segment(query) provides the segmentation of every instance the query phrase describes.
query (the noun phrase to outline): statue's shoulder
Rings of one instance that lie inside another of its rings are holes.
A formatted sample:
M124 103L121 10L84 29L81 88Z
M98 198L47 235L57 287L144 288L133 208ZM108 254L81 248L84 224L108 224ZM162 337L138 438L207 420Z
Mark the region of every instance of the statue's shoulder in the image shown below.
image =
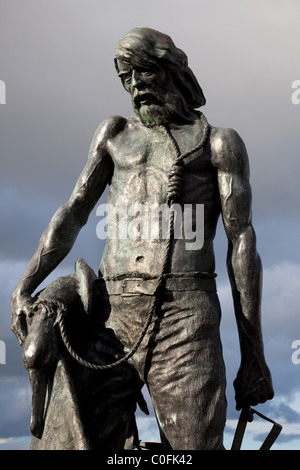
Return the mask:
M109 117L102 121L96 130L93 137L90 148L90 154L97 156L101 154L101 149L106 152L108 143L119 134L124 131L127 124L127 119L123 117L118 115L114 115Z
M96 141L104 143L114 138L120 134L120 133L129 132L133 130L138 127L142 127L139 119L134 115L125 118L125 117L118 115L114 115L107 118L103 121L101 123L97 129L94 137Z
M210 143L212 164L221 171L243 174L245 175L249 173L249 165L246 147L240 135L232 128L212 127L210 135Z
M96 131L95 136L97 140L106 141L111 138L115 137L118 134L123 131L127 124L127 119L122 116L116 115L107 118L103 121L101 122Z
M136 116L132 116L125 118L119 115L113 115L101 122L94 134L90 147L89 155L97 159L105 155L112 155L111 150L117 146L122 146L128 137L129 134L142 127L140 121Z

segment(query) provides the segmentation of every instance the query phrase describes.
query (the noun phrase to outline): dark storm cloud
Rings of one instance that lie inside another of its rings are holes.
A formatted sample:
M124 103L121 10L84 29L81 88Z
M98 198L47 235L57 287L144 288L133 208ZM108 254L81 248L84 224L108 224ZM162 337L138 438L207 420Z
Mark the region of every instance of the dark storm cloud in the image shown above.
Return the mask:
M30 386L28 386L28 379L15 376L13 377L5 378L1 378L0 400L1 412L0 430L1 438L7 438L28 435L28 432L30 420L30 413L31 395Z

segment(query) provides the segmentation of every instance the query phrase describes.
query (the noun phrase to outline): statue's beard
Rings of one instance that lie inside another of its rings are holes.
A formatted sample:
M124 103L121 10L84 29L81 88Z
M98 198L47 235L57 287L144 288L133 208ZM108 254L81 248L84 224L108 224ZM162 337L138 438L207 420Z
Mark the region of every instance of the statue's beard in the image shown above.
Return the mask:
M160 93L150 94L148 102L141 103L138 99L133 99L133 104L134 110L137 115L145 126L150 127L155 127L160 125L169 126L172 124L177 124L192 120L191 116L194 115L194 110L191 111L187 106L185 101L180 94L168 91L164 94Z

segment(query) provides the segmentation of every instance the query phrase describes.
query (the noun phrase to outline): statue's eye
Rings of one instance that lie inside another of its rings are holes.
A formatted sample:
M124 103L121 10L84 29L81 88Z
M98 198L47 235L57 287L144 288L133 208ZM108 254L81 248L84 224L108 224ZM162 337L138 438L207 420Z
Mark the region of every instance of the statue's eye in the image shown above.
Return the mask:
M143 69L142 73L144 76L149 77L153 75L154 73L152 70L148 69L144 70Z
M129 84L130 84L131 80L131 75L129 72L128 74L124 74L122 77L124 83Z

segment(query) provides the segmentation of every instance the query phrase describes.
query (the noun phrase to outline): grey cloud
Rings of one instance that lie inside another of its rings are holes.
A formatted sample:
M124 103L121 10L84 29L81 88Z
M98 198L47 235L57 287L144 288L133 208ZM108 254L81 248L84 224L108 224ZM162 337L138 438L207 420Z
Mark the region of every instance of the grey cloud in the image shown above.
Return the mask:
M291 408L290 406L284 403L280 403L276 406L272 406L274 418L277 419L283 420L287 422L300 423L300 413Z
M1 439L0 442L0 450L28 450L30 446L31 436L25 435L27 436L15 437L17 438L10 437L6 439Z
M299 444L300 438L300 433L298 434L294 433L286 434L283 433L279 435L277 442L278 445L282 444L289 443L293 441L297 441ZM254 439L261 441L265 438L265 435L259 435Z
M27 381L18 377L12 377L10 378L1 378L0 400L1 412L0 432L1 438L7 438L13 436L23 436L28 434L30 419L30 406L31 402L30 393L30 388Z

